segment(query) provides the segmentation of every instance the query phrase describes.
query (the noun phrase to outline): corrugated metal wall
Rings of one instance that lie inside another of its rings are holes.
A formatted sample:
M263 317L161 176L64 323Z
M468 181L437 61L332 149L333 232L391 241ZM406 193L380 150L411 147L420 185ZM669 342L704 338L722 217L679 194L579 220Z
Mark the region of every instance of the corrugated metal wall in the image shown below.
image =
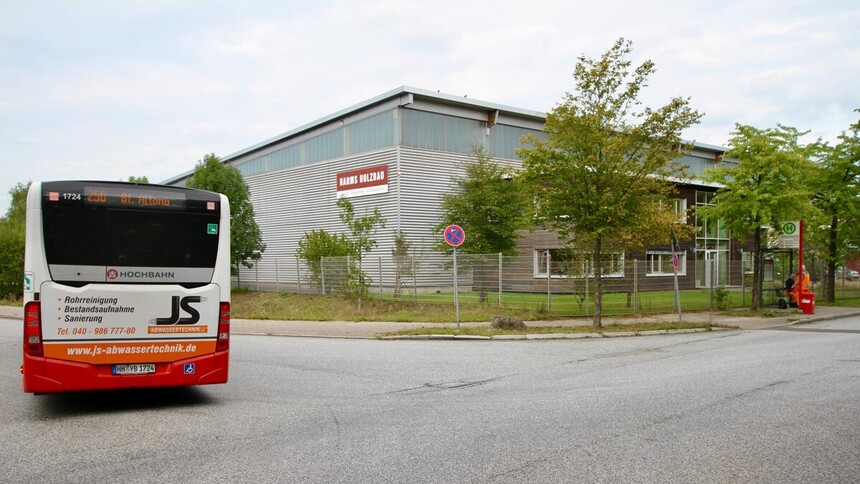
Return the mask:
M451 176L463 174L463 165L472 159L471 155L399 147L258 175L246 177L259 226L267 247L263 255L264 261L255 269L241 271L240 279L275 283L276 277L273 259L283 259L277 270L277 280L296 281L295 257L299 239L308 231L321 229L334 233L349 233L339 218L339 210L336 206L336 173L386 164L389 170L389 192L350 198L359 217L378 208L386 221L386 226L379 230L375 238L379 244L368 255L374 262L362 268L378 283L375 274L379 273L378 256L383 258L384 287L393 284L391 253L396 230L403 230L421 265L439 267L438 271L420 271L426 275L418 283L423 286L445 285L450 279L450 272L442 267L448 260L432 248L440 236L433 228L441 221L440 201L443 194L451 190Z

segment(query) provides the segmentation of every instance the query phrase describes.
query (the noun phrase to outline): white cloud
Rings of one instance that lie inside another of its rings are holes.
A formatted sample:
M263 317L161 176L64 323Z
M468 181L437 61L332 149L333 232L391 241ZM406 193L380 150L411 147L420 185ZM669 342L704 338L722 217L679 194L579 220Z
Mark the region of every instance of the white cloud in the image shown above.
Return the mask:
M605 4L561 1L439 1L217 2L101 2L60 5L35 0L7 5L0 20L0 211L9 203L5 191L17 182L32 179L89 178L117 179L144 174L155 182L189 170L206 153L229 154L403 84L534 110L547 111L572 87L570 75L579 55L598 56L620 36L634 40L634 62L649 58L658 65L643 99L656 106L677 95L686 96L707 117L686 136L710 144L725 144L736 121L767 128L781 122L832 140L858 118L852 110L860 106L856 82L860 69L860 9L842 1L692 1L614 2Z

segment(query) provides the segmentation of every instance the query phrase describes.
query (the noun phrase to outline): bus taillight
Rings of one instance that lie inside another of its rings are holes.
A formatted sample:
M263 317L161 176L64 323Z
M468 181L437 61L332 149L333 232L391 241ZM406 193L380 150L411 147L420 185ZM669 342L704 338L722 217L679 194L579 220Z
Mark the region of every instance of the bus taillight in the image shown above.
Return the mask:
M43 349L41 329L41 318L40 303L37 301L32 301L25 304L24 313L24 352L31 356L43 357Z
M221 302L219 310L218 333L217 346L216 351L225 351L229 349L230 321L230 302Z

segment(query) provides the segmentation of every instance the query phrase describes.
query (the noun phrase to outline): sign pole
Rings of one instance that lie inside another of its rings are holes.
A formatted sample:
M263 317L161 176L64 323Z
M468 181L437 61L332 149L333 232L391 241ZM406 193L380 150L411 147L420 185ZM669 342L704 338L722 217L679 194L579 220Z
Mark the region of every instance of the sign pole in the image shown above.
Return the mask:
M458 333L460 330L460 315L459 308L458 285L457 249L465 240L465 232L459 225L449 225L445 230L443 234L445 242L453 248L454 296L457 331Z
M677 267L674 271L674 288L676 308L678 315L678 320L680 324L682 321L682 314L680 298L679 289L678 272ZM677 254L673 254L673 257L677 258Z
M454 283L454 297L456 318L457 332L461 331L460 330L460 315L459 311L458 288L458 278L457 255L457 249L456 245L453 249L453 261Z
M672 247L674 290L675 304L678 315L678 320L680 324L682 321L682 315L681 306L678 277L679 267L679 259L678 252L680 251L680 247L673 229L670 234L671 249Z

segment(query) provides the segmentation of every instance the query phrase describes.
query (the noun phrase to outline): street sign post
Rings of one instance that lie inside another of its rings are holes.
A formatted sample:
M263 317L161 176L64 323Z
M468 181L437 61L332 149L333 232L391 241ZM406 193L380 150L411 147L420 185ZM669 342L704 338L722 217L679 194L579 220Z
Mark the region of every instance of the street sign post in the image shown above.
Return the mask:
M465 240L465 232L459 225L449 225L445 230L443 235L445 240L448 245L452 246L453 250L454 296L457 331L460 332L460 319L458 293L458 279L457 256L457 249Z

